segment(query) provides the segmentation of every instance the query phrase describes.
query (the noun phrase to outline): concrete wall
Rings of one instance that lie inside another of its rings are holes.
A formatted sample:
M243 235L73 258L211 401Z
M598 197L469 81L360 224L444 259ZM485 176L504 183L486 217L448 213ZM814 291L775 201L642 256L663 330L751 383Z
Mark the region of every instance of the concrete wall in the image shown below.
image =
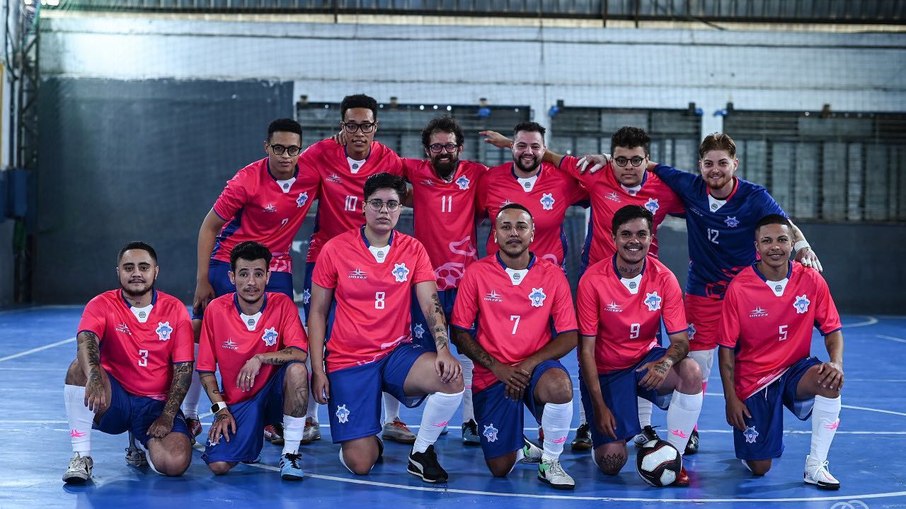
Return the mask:
M163 254L163 287L189 301L194 283L196 228L226 179L238 168L259 156L263 129L272 117L292 114L295 98L304 93L313 101L338 101L346 94L363 91L385 102L395 95L403 103L476 103L483 96L493 104L530 104L539 123L550 124L545 111L560 98L569 106L683 108L692 101L704 110L702 131L721 130L723 117L713 114L731 100L737 109L818 110L827 102L836 111L906 111L906 87L900 75L906 61L903 35L635 29L429 26L234 21L58 13L42 21L41 60L41 146L48 147L40 168L36 296L40 302L81 302L113 284L112 261L117 246L139 236L155 242ZM807 232L824 260L835 293L850 295L860 288L880 289L903 284L902 270L890 271L902 253L895 248L855 250L857 246L874 244L876 228L882 228L894 247L903 237L904 225L865 227L858 225L814 225L819 239ZM846 300L852 311L898 312L905 297L885 289L876 296ZM684 246L664 256L681 276L685 271ZM665 229L662 245L685 246L684 234ZM843 268L852 266L850 255L864 259L858 282ZM70 257L66 271L58 271L61 252ZM569 228L581 233L581 224Z

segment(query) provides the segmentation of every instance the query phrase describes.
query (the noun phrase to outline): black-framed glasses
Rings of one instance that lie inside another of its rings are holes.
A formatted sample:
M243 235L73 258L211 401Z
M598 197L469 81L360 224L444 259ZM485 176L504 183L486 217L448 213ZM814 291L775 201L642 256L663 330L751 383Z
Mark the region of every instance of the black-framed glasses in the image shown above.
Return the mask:
M277 155L284 155L285 152L289 157L294 157L300 153L301 147L293 145L287 146L282 145L278 144L270 144L272 151Z
M359 124L354 122L346 122L341 124L345 131L350 134L354 134L358 130L365 134L373 132L377 124L376 122L368 122Z
M445 151L451 153L455 151L459 146L459 145L452 143L440 144L442 143L434 143L427 146L430 152L439 153Z
M376 212L380 212L385 205L388 211L392 212L397 210L400 206L400 202L395 200L384 201L380 199L374 199L366 201L371 209Z
M645 159L645 157L635 156L631 158L621 157L617 157L613 159L615 164L620 167L626 167L629 163L633 167L640 167Z

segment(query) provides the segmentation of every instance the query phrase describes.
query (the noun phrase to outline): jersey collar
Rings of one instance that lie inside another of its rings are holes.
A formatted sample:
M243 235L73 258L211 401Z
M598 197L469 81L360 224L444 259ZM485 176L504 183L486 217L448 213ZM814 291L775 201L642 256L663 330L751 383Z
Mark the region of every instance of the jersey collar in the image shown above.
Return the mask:
M724 202L728 202L734 196L737 191L739 187L739 179L734 176L733 179L733 187L729 195L725 198L717 198L710 194L710 190L707 186L707 184L705 184L707 194L715 199L715 200L719 200Z
M363 241L366 247L369 248L371 247L370 243L367 238L364 232L365 226L363 225L360 229L360 234ZM388 240L388 246L393 244L394 239L396 230L393 229Z
M533 178L531 177L518 177L515 172L516 163L514 161L511 165L511 175L512 175L514 179L525 178ZM538 167L538 172L532 177L540 177L544 169L544 163L542 162Z
M754 271L757 276L763 281L768 281L765 275L758 269L757 265L759 261L757 259L752 265ZM791 260L788 264L788 271L786 277L787 279L791 277L792 273L793 265Z
M120 289L119 295L121 299L127 307L131 309L133 307L131 303L126 299L123 293L122 289ZM156 289L152 287L152 299L150 305L156 304L158 294Z
M499 250L495 255L496 260L503 270L509 269L508 268L500 256ZM528 264L525 270L531 269L536 262L536 258L534 253L530 252L530 259Z
M238 293L234 291L234 305L237 311L240 315L244 313L243 312L240 307L238 301ZM267 303L267 293L265 292L263 296L263 299L261 307L258 312L263 313L266 307Z

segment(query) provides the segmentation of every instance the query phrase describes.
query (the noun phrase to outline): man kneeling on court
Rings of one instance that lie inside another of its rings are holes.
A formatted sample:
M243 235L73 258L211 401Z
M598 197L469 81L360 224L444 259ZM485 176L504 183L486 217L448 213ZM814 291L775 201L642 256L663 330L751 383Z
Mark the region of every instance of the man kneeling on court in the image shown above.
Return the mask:
M488 467L495 477L507 476L517 461L539 463L538 479L558 489L574 489L575 482L559 463L572 415L572 384L569 375L558 359L574 349L577 343L577 324L568 282L561 267L538 257L528 249L535 236L533 218L527 208L518 204L508 204L499 211L495 220L494 239L500 251L471 265L465 272L453 311L454 341L458 349L474 361L473 399L481 444ZM543 451L523 437L524 404L544 429Z
M642 397L667 410L668 441L680 452L684 451L702 408L701 372L697 363L687 356L689 344L681 291L676 277L663 263L648 255L653 236L653 215L646 208L636 205L626 205L615 212L611 224L616 254L592 265L581 278L577 294L577 307L582 338L579 348L580 369L587 388L583 394L583 404L592 424L593 459L603 473L617 475L627 461L626 441L641 432L638 416L637 397ZM662 319L670 341L668 349L660 347L657 335ZM684 466L672 485L689 486L689 479Z
M179 300L153 288L159 269L154 248L142 242L132 242L119 251L116 269L121 288L100 294L87 304L79 324L77 356L66 373L64 393L73 451L73 456L62 480L68 484L90 481L93 467L90 436L91 427L112 435L129 431L147 451L128 449L127 461L134 466L149 465L157 472L169 476L180 476L189 466L191 459L190 435L184 418L179 408L191 381L193 357L192 331L187 310Z
M231 254L229 277L237 291L214 299L207 307L203 318L197 371L211 401L215 420L210 428L207 447L202 457L215 474L225 474L239 462L256 462L263 445L263 429L266 423L283 421L285 437L280 463L281 477L285 480L300 480L304 477L298 450L302 436L308 395L308 375L305 365L308 342L295 304L284 293L264 291L270 276L271 252L258 242L243 242L235 247ZM219 389L214 373L219 368L224 390Z

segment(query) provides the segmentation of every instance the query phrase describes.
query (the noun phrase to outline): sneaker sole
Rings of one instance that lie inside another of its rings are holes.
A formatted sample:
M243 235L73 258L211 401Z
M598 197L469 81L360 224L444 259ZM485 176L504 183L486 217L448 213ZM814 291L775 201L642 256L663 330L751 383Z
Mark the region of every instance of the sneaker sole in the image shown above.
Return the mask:
M417 437L413 436L411 438L405 437L401 437L388 434L382 434L382 439L392 441L398 443L410 445L415 443Z
M574 490L576 485L555 484L546 479L542 477L538 476L538 479L543 483L556 489L561 490Z
M804 478L804 483L807 484L816 486L819 489L831 491L835 491L840 489L840 484L831 484L825 483L818 481L812 481Z
M446 483L448 480L448 478L436 479L437 480L426 478L422 472L416 469L410 464L407 468L407 472L421 479L425 482L434 484L437 483Z
M306 445L311 443L315 441L321 440L321 436L320 433L319 433L314 436L309 438L304 438L299 442L303 445Z
M463 440L462 441L464 445L471 446L480 446L480 440L463 438Z
M299 481L303 480L303 475L293 474L281 474L281 479L288 481Z
M571 451L586 451L592 449L592 445L590 442L586 442L573 442L571 445Z
M72 477L68 478L64 477L63 482L68 485L80 485L88 483L91 479L90 477L86 478L76 477Z

